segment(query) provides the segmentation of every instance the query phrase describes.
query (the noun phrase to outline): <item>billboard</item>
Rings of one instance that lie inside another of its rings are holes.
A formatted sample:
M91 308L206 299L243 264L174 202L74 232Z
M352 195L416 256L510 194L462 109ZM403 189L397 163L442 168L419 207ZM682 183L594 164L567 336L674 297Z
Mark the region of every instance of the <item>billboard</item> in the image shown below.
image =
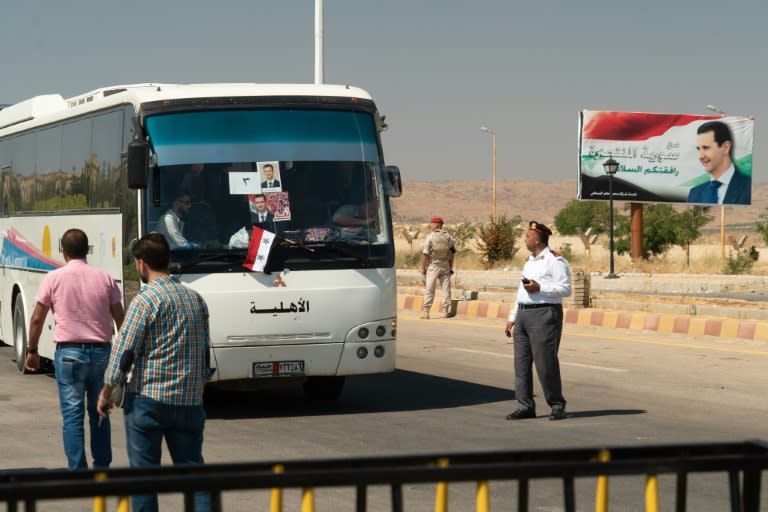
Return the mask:
M598 111L585 110L580 113L579 132L579 157L578 200L609 200L609 184L603 163L611 157L620 164L613 178L613 199L637 202L658 202L712 204L751 204L753 135L755 121L749 117Z

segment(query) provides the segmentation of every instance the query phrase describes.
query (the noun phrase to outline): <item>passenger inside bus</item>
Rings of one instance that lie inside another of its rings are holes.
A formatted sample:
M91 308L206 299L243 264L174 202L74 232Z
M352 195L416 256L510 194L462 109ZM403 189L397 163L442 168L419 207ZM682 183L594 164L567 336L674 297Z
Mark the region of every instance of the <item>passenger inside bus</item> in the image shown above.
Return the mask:
M367 169L359 164L342 162L275 162L275 170L280 170L282 192L268 191L247 194L232 191L232 173L253 173L258 177L257 162L223 162L178 164L160 168L158 184L160 195L167 200L156 205L148 204L148 230L172 233L173 221L182 227L176 237L168 235L172 248L238 249L247 247L247 238L242 235L250 236L254 224L296 243L339 240L353 244L378 244L386 241L386 227L381 220L383 213L376 189L376 185ZM174 195L175 191L185 194L191 203L179 203ZM233 235L242 231L239 243L231 245Z

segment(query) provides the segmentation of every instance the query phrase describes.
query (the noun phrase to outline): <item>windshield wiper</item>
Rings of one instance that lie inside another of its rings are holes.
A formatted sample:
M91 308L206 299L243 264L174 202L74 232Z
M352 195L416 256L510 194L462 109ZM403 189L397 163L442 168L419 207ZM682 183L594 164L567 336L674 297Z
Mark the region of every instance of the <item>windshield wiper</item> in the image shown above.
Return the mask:
M362 262L366 262L368 260L363 256L359 255L357 252L350 249L351 245L344 243L341 244L337 241L327 243L323 243L318 247L322 247L330 252L334 252L338 255L354 259L354 260Z
M350 245L345 243L339 244L339 240L325 241L314 241L310 244L305 244L281 237L278 237L280 241L279 247L290 249L294 248L303 250L317 255L322 254L318 250L335 253L342 256L351 258L362 262L366 261L365 257L359 255L355 252L347 248Z
M238 261L242 262L245 258L245 252L241 251L237 252L231 252L219 252L207 254L203 254L189 260L181 262L173 263L169 266L169 272L172 274L179 274L193 267L202 263L208 263L215 262L225 264L231 264Z
M315 253L316 252L313 246L308 246L298 242L281 237L277 237L279 240L279 247L299 248L311 253Z

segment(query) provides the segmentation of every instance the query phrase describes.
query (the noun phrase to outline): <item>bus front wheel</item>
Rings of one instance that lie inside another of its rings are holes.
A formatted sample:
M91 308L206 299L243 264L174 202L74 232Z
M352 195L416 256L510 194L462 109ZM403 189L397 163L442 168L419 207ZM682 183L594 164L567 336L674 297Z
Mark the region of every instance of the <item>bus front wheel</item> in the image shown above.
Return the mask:
M14 347L16 354L16 364L19 371L24 374L29 372L25 369L25 364L27 353L27 337L23 305L20 297L19 296L14 307L13 324L13 331Z
M343 389L345 377L334 377L310 377L303 383L304 392L307 397L312 400L336 400L340 395Z

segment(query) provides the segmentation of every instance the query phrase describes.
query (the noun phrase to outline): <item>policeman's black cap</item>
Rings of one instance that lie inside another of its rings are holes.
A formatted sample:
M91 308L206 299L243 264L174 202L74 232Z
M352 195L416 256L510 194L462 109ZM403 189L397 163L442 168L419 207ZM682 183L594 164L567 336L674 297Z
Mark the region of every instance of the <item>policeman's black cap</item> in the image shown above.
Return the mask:
M547 226L536 221L531 221L529 224L529 229L542 233L548 236L552 236L552 232Z

